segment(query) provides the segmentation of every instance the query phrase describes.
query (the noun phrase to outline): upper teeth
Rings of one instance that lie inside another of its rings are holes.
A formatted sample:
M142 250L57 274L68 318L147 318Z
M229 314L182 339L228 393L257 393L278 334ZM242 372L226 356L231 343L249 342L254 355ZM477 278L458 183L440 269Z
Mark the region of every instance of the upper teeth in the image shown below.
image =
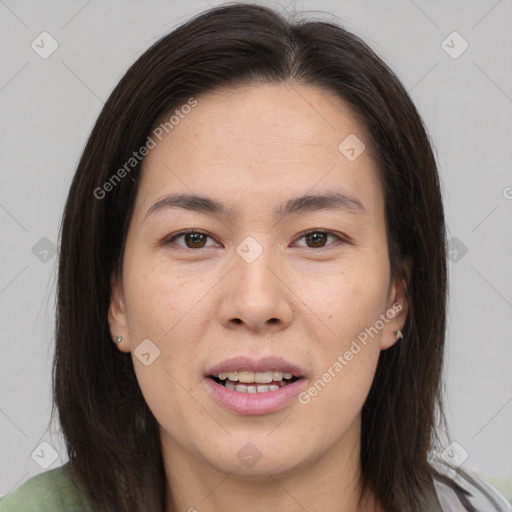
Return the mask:
M269 383L275 381L281 381L284 379L291 379L293 374L274 370L271 371L255 372L243 370L242 371L228 372L223 372L219 373L218 378L222 380L228 379L232 381L238 381L242 383Z

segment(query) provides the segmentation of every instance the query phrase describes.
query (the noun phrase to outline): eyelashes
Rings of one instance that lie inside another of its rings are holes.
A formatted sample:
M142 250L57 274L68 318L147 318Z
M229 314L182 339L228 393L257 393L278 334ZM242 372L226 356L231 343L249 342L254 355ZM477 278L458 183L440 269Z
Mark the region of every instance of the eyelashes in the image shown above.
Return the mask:
M200 243L208 238L213 239L211 236L204 232L199 230L185 230L187 231L182 231L166 239L165 245L174 244L177 239L189 237L188 240L192 239L192 243ZM180 246L186 249L195 250L201 249L208 246L203 245L199 245L199 247L186 247Z
M188 252L216 246L216 244L207 244L207 239L214 240L214 238L204 231L196 229L191 229L178 232L165 239L164 245L169 246L175 245L180 248L175 250L183 250ZM305 238L306 244L298 246L311 249L328 249L333 245L340 245L335 242L349 243L347 239L333 232L320 229L314 229L301 234L296 240L297 242ZM185 245L176 242L182 238ZM329 239L334 239L335 243L327 243ZM307 244L312 242L312 246Z
M299 237L297 240L303 240L301 239L312 240L312 244L321 244L323 240L327 241L330 237L335 239L338 241L342 241L341 237L331 232L322 230L311 230ZM333 244L326 245L322 245L319 247L315 245L311 247L307 245L304 247L315 249L320 248L322 249L328 247ZM320 239L319 239L317 235L320 235Z

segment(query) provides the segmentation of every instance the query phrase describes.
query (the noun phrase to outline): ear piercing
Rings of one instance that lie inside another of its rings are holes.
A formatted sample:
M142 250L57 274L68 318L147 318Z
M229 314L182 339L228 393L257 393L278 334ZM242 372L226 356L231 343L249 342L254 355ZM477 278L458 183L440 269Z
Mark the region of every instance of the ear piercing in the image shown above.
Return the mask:
M122 341L122 337L120 336L115 336L114 335L113 340L116 345L119 345L121 342Z
M397 330L395 334L396 334L396 339L397 341L401 339L403 339L403 335L401 331L402 330Z

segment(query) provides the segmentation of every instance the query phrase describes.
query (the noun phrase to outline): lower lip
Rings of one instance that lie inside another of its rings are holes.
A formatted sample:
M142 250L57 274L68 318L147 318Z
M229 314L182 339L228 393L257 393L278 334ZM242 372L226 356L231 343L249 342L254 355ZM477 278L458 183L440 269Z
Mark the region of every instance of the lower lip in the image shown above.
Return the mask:
M292 383L286 385L277 390L272 391L252 393L238 392L226 388L212 379L207 377L205 380L208 388L216 400L221 406L230 411L238 414L249 415L256 415L273 413L281 409L291 401L305 386L306 382L306 378L301 378Z

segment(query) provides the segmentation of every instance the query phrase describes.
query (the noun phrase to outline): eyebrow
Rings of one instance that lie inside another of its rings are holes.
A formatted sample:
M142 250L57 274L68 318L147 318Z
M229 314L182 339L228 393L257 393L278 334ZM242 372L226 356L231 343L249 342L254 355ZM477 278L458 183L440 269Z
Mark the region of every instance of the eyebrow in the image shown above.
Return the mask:
M287 201L272 210L275 217L284 217L293 214L301 214L324 210L332 210L345 211L349 213L365 213L366 209L358 198L344 194L340 192L332 192L334 193L316 194L307 194ZM232 217L234 212L232 207L228 207L222 203L209 197L192 194L177 193L168 195L160 199L150 207L145 216L144 220L149 216L159 211L170 209L183 209L196 212L223 217Z

